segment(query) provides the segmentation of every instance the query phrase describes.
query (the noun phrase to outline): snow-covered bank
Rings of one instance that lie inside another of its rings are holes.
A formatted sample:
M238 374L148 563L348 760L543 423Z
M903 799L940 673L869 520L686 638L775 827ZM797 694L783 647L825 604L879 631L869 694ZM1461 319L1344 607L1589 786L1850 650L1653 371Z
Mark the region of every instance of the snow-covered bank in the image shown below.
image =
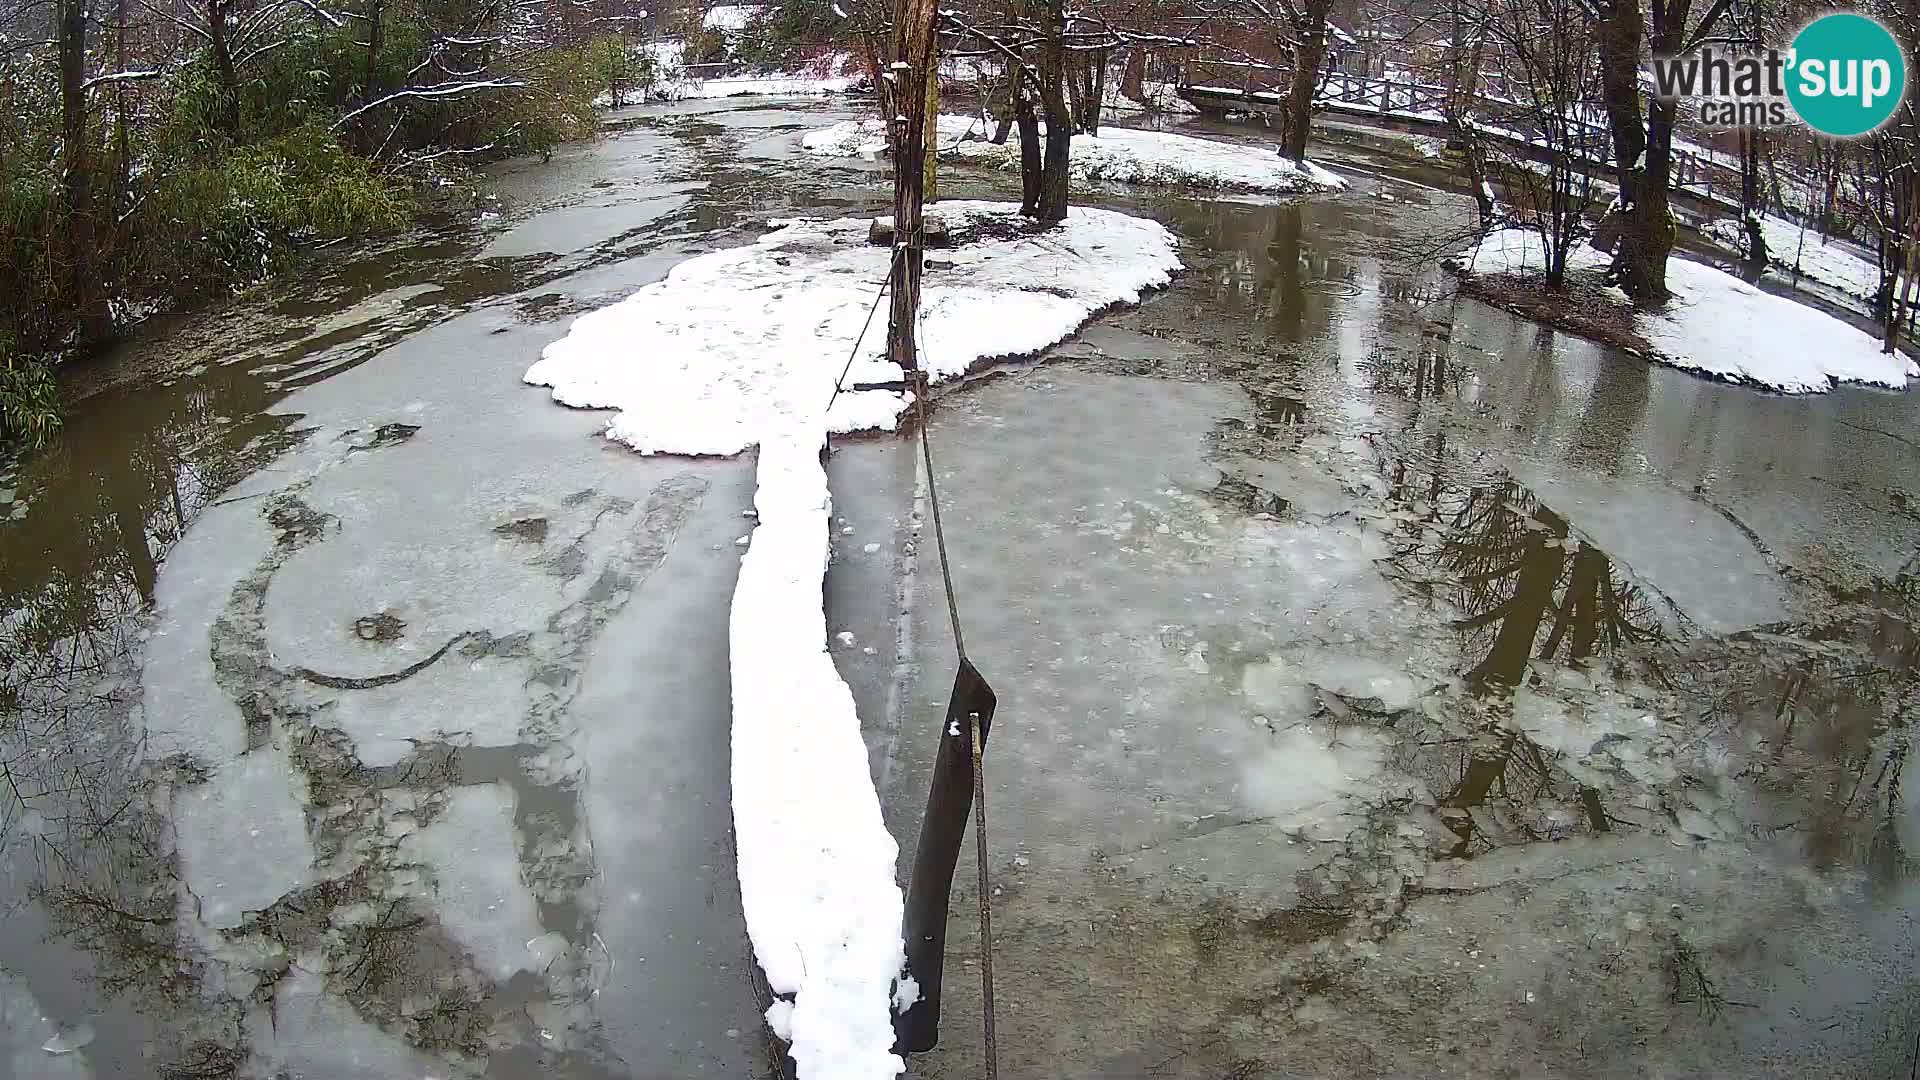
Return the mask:
M1266 148L1232 144L1172 133L1107 127L1098 136L1074 135L1069 170L1079 182L1107 182L1272 193L1342 190L1347 183L1336 174L1311 163L1297 164ZM1019 168L1019 148L1014 138L1002 145L989 142L990 128L978 117L943 115L937 120L942 156L1008 169ZM824 155L874 157L886 150L886 132L878 118L844 121L804 134L802 142L808 151Z
M645 453L730 454L758 445L757 525L740 569L730 620L733 709L732 791L743 910L757 959L782 1001L767 1020L790 1045L801 1077L852 1080L897 1076L889 1003L903 960L894 842L884 827L853 702L828 653L823 607L830 499L819 453L828 432L893 427L911 398L892 390L849 391L828 403L888 266L889 250L866 244L867 218L791 221L751 245L693 258L618 304L581 317L525 374L567 405L618 409L605 433ZM924 279L921 334L924 366L938 379L960 374L984 358L1032 353L1070 334L1093 313L1166 283L1179 265L1172 236L1156 223L1100 209L1076 208L1058 228L1030 235L1012 203L952 202L936 206L955 240ZM877 325L858 349L846 384L899 381L903 373L884 356L884 334Z
M684 42L669 39L640 45L637 50L649 57L656 80L645 89L644 97L655 100L716 99L737 96L815 96L848 92L866 81L856 57L848 53L829 53L790 70L703 77L684 64ZM707 15L731 19L746 8L714 8Z
M1816 309L1762 291L1721 270L1676 257L1669 261L1667 283L1674 296L1663 311L1633 313L1633 329L1651 345L1657 361L1714 378L1789 393L1823 393L1844 382L1901 389L1920 374L1920 366L1904 357L1883 354L1880 340ZM1544 247L1533 230L1510 229L1493 232L1479 245L1448 260L1449 265L1469 273L1537 273L1545 268ZM1581 243L1568 256L1569 273L1594 274L1603 271L1611 260L1603 253Z
M1854 246L1837 239L1823 238L1820 231L1770 215L1763 215L1760 219L1770 265L1783 274L1797 273L1862 300L1871 300L1879 288L1879 270L1873 259ZM1737 254L1744 256L1747 248L1745 226L1736 219L1721 219L1707 224L1701 231L1716 241L1726 245Z
M714 99L738 96L816 96L845 93L857 87L863 80L860 76L837 75L817 75L806 72L775 72L765 74L734 76L703 79L685 78L665 85L664 94L671 99Z

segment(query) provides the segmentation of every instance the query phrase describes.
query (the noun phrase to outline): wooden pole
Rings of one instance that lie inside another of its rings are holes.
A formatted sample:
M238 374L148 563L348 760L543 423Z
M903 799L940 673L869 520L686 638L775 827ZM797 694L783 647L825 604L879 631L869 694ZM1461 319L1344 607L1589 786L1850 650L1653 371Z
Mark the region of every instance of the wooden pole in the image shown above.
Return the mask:
M893 248L888 354L921 393L915 332L924 250L922 207L926 172L929 92L927 84L933 74L935 0L897 0L894 39L894 60L888 73L892 92L888 95L897 114L889 119L896 133L894 160L895 176Z

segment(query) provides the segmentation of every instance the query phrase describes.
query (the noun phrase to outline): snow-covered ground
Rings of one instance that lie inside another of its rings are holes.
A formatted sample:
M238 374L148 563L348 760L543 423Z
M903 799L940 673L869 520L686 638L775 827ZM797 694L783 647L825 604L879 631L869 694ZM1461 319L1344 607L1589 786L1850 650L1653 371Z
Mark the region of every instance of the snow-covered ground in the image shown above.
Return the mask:
M1872 299L1879 287L1879 270L1872 258L1853 245L1840 240L1823 238L1819 231L1772 215L1763 215L1760 220L1771 264L1788 273L1795 272L1860 299ZM1701 231L1743 256L1747 245L1745 229L1739 220L1721 219L1710 223Z
M1819 393L1845 382L1902 389L1920 374L1920 363L1882 353L1880 340L1818 310L1760 290L1723 271L1676 257L1668 263L1667 283L1674 297L1662 312L1636 312L1634 329L1654 347L1661 362L1716 378L1789 393ZM1474 273L1526 273L1545 268L1544 245L1533 230L1510 229L1494 232L1479 245L1450 259L1449 264ZM1582 243L1570 255L1567 268L1574 272L1598 272L1610 263L1606 255Z
M757 523L748 540L731 612L732 786L743 910L757 958L780 1001L767 1021L790 1045L801 1076L850 1080L897 1075L889 1006L903 962L895 842L884 826L851 696L828 652L822 581L828 553L830 500L819 452L829 432L893 427L911 396L894 390L833 391L851 354L845 385L903 380L902 371L885 357L883 332L860 335L888 266L889 250L866 243L868 219L792 220L752 245L693 258L624 301L582 317L525 374L564 404L617 410L605 434L648 454L727 455L758 445ZM1012 203L952 202L937 207L957 242L939 257L952 265L928 272L922 296L921 363L936 379L957 376L985 358L1033 353L1067 336L1093 313L1167 283L1179 264L1172 236L1157 223L1105 210L1075 207L1061 227L1030 235Z
M665 39L638 47L651 57L657 79L649 91L650 98L670 100L715 99L737 96L813 96L844 93L860 85L864 79L856 58L847 53L832 53L807 62L794 70L752 73L705 78L689 74L684 63L684 42ZM709 19L723 12L742 12L743 8L715 8L707 14Z
M724 31L737 31L746 27L760 12L760 6L736 5L725 5L711 8L705 12L702 22L703 28Z
M1177 114L1197 114L1200 110L1179 95L1177 87L1172 83L1143 81L1141 86L1142 98L1138 101L1123 95L1118 82L1110 78L1105 88L1102 100L1104 109L1109 113L1154 112Z
M1074 135L1069 169L1076 180L1273 193L1342 190L1347 184L1339 175L1311 163L1296 164L1270 149L1226 143L1167 132L1107 127L1098 136ZM1019 168L1019 148L1014 139L997 145L989 141L990 128L978 117L941 115L937 124L943 155L1000 168ZM870 118L840 122L805 134L803 144L808 151L825 155L873 157L887 149L883 122Z

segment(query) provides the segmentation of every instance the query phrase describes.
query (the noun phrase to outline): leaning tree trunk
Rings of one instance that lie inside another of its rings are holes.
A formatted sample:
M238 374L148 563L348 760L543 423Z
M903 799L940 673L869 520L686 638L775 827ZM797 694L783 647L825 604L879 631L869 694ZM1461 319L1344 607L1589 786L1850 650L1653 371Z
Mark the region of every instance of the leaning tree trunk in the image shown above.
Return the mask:
M1063 0L1044 0L1045 36L1041 50L1040 95L1046 123L1045 140L1036 216L1040 222L1050 224L1062 221L1067 217L1069 197L1068 170L1072 121L1062 85L1065 74L1064 19Z
M1303 14L1304 27L1298 37L1287 109L1287 122L1282 153L1296 162L1305 161L1310 130L1312 104L1326 50L1327 21L1332 9L1332 0L1307 0Z

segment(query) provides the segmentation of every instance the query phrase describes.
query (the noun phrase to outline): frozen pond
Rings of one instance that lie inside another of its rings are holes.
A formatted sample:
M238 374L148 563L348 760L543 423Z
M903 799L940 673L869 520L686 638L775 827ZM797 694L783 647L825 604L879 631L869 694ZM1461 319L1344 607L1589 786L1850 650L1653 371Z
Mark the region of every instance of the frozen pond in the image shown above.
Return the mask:
M1913 883L1906 723L1920 706L1918 408L1911 397L1846 389L1814 399L1770 398L1645 365L1451 296L1429 250L1467 212L1464 200L1353 155L1354 192L1303 204L1184 202L1111 191L1094 201L1160 218L1180 237L1189 271L1139 310L1110 314L1036 364L947 392L930 428L970 651L1001 697L988 766L1002 1067L1008 1076L1569 1075L1892 1073L1912 1058ZM50 452L0 471L0 593L4 597L5 929L0 931L0 1056L16 1076L775 1076L733 875L728 776L727 618L753 462L638 457L597 437L605 417L562 409L518 377L571 316L621 298L689 255L746 241L771 217L865 212L888 199L875 166L800 160L798 133L848 109L714 103L623 113L606 139L497 171L498 209L349 257L129 344ZM837 442L828 624L860 709L889 827L910 852L953 658L913 446L890 437ZM954 900L943 1043L913 1075L980 1075L970 872ZM1004 192L1007 177L942 177L955 198Z

